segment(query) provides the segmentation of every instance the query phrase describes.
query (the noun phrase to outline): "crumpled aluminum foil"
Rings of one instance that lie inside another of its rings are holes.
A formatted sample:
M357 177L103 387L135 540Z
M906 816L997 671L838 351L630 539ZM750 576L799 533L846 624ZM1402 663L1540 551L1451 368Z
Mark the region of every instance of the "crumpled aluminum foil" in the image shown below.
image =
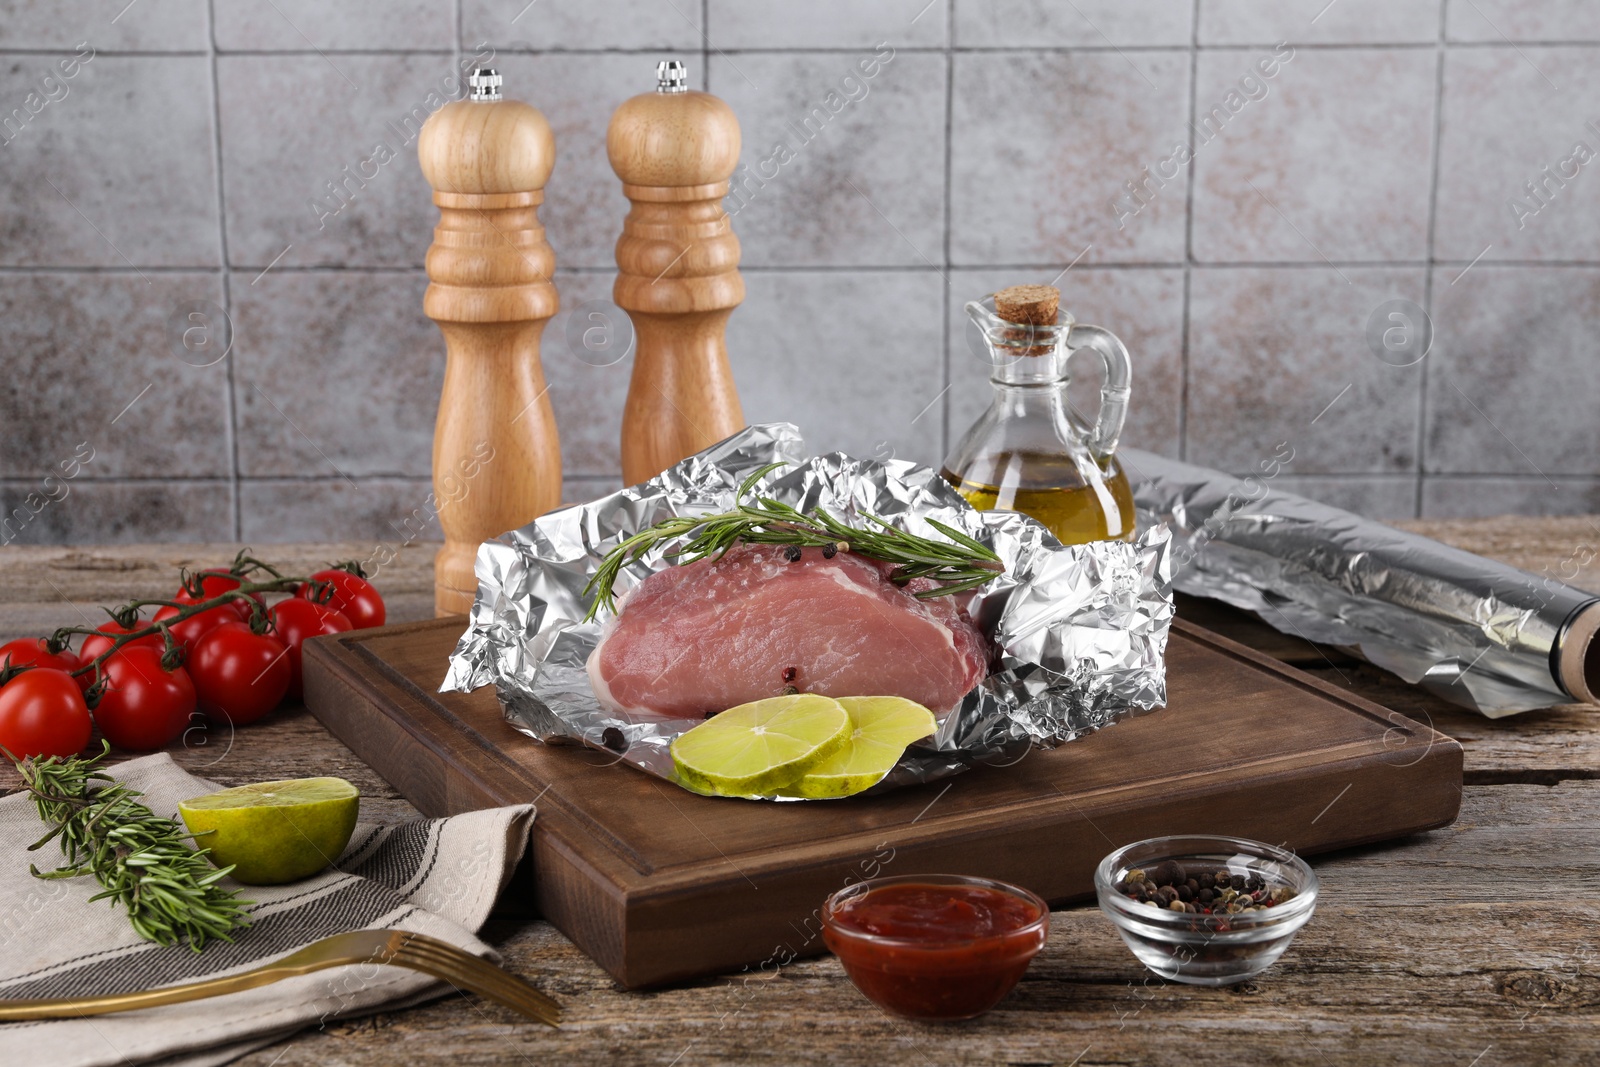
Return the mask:
M466 691L494 683L508 723L524 734L549 743L579 743L613 753L616 759L675 782L669 743L702 720L633 721L615 716L599 705L589 685L585 663L598 642L606 615L586 624L584 587L606 553L628 536L669 516L727 511L743 479L773 461L787 465L764 476L753 491L805 510L822 507L855 526L866 511L902 529L939 538L927 519L936 519L995 549L1007 572L975 594L967 610L1001 650L997 669L943 720L935 736L912 747L876 790L935 780L982 762L1012 763L1032 746L1053 747L1165 702L1164 650L1172 613L1168 533L1157 527L1134 543L1106 542L1064 547L1038 522L1017 513L976 511L932 469L898 459L883 463L835 453L811 459L795 426L777 423L752 426L640 485L551 513L480 548L475 563L479 587L468 628L454 653L441 691ZM658 549L624 571L615 587L619 598L654 571L672 565Z
M1553 659L1567 623L1599 596L1266 485L1267 478L1242 479L1128 448L1123 450L1142 526L1163 525L1172 529L1175 589L1188 594L1216 599L1255 612L1279 631L1316 642L1340 646L1452 702L1494 717L1573 701L1556 677Z

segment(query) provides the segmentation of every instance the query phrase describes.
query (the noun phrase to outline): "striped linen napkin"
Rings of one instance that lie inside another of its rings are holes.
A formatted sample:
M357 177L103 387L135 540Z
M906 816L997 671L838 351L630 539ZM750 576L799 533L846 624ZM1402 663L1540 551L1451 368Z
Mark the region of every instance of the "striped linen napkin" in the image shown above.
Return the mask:
M25 849L46 832L26 794L0 797L0 998L47 998L129 992L248 970L327 936L363 928L418 931L491 959L495 952L475 936L523 853L534 812L532 804L388 826L360 823L335 868L306 881L278 887L244 887L255 925L236 934L234 943L212 941L198 954L184 945L162 947L137 937L120 907L87 899L100 889L91 877L45 881L30 876L29 862L47 870L61 861L54 841L32 854ZM210 1000L83 1019L0 1024L0 1064L48 1063L70 1067L155 1061L188 1067L220 1065L299 1031L338 1019L418 1003L450 992L434 979L401 968L369 965L337 968ZM118 780L145 794L143 802L158 814L176 815L178 801L214 791L219 787L180 769L165 753L111 767Z

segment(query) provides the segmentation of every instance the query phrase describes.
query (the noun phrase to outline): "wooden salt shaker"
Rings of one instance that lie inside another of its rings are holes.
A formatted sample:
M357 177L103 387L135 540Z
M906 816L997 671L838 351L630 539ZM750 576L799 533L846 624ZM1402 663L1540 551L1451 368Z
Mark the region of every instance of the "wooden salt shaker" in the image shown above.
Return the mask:
M544 115L528 104L501 98L499 74L480 68L469 77L470 97L444 105L426 121L418 141L419 162L441 216L425 261L430 281L424 300L424 312L439 324L446 344L447 362L433 445L433 494L446 541L435 562L436 615L469 612L477 590L474 562L479 543L525 524L561 502L561 474L558 435L540 363L539 344L544 325L558 310L558 294L551 281L555 258L536 213L554 162L554 136Z
M637 484L745 426L726 352L724 334L727 318L744 297L743 281L737 270L741 248L721 203L740 154L740 129L731 108L716 96L687 89L685 65L675 60L658 64L658 90L628 99L614 113L607 132L608 157L632 204L615 250L619 273L614 288L614 302L630 314L638 341L620 436L624 483Z

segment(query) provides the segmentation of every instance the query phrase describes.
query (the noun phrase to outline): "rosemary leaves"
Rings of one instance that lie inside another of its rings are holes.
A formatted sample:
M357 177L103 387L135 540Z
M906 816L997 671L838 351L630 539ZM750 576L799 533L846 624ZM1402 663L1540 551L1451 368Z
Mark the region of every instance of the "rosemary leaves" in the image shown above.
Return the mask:
M927 578L943 584L913 594L921 598L953 594L988 583L1005 569L995 552L958 530L930 519L930 524L950 541L939 541L903 531L870 514L864 515L873 528L852 527L820 508L808 514L766 496L747 504L744 499L759 478L782 464L770 464L752 473L737 490L734 510L714 515L670 517L629 537L607 553L584 591L596 593L585 620L593 619L603 607L615 610L614 584L622 569L659 545L683 538L685 543L668 553L679 565L721 556L739 542L822 548L831 559L830 549L847 551L895 565L890 579L902 585L916 578Z
M16 764L41 819L52 829L28 850L33 851L58 837L67 863L46 873L31 865L33 876L50 880L92 875L104 889L90 900L108 899L125 907L133 929L142 937L169 947L184 939L197 952L213 937L231 941L231 932L251 923L239 894L218 884L233 868L212 868L205 849L192 849L184 842L192 836L174 820L158 816L136 799L143 794L115 782L110 775L94 767L110 749L108 743L99 755L88 759L25 759Z

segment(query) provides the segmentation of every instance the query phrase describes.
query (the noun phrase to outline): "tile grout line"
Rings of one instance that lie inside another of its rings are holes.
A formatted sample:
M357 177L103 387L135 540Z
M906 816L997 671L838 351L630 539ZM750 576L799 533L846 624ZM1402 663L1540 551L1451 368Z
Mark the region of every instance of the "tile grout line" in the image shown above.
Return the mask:
M1600 270L1600 260L1503 260L1485 257L1478 261L1448 258L1405 260L1298 260L1215 262L1152 261L1080 263L1072 268L1081 272L1178 270L1190 265L1198 272L1240 270L1307 270L1326 271L1331 267L1367 270L1402 270L1435 267L1468 267L1479 261L1483 266L1506 270ZM124 266L52 264L44 265L0 265L0 276L67 274L206 274L217 270L214 264L179 266L150 265ZM833 264L811 263L779 264L740 264L740 271L810 273L940 273L943 268L933 263L906 262L895 264ZM270 268L273 274L412 274L425 268L423 262L396 265L362 264L290 265L257 262L230 264L231 271L253 273ZM1034 262L952 262L949 269L981 271L1052 271L1060 268L1061 260ZM615 265L557 265L558 274L615 274Z
M238 410L234 371L236 362L233 349L237 340L232 324L231 286L223 168L222 137L222 121L216 35L215 0L207 0L210 85L213 109L213 151L218 212L218 243L220 258L219 275L223 299L223 309L229 325L229 349L224 358L227 420L225 432L231 505L231 536L236 543L242 540L242 507L240 481Z
M1247 53L1275 47L1281 41L1275 40L1223 44L1123 45L1067 44L1011 46L908 46L898 51L919 54L994 54L1049 55L1069 53L1161 53L1218 52ZM214 51L173 49L163 50L97 50L96 56L131 58L205 57L213 54L226 57L391 56L449 55L449 48L335 48L318 51L307 49L218 49ZM1600 50L1600 39L1575 40L1447 41L1448 48L1491 51L1523 48ZM487 41L498 53L535 56L548 55L660 55L661 47L621 48L546 48L514 47L515 41L502 45ZM1310 51L1429 51L1438 47L1438 41L1395 42L1375 41L1367 42L1295 42L1295 48ZM737 48L719 50L727 55L782 54L857 54L860 46L829 47ZM74 53L68 48L0 48L0 57L37 55L66 56Z
M1436 269L1436 228L1441 170L1445 64L1447 56L1447 20L1448 2L1441 2L1440 8L1438 39L1436 43L1436 61L1435 110L1432 134L1430 188L1426 234L1426 250L1427 266L1424 271L1423 308L1428 323L1430 348L1419 363L1419 393L1417 409L1416 450L1417 475L1414 493L1414 517L1422 519L1425 488L1428 480L1427 431L1429 408L1430 365L1427 356L1437 338L1433 325L1433 282Z
M953 282L951 256L952 232L953 113L955 46L955 0L948 0L946 13L947 33L945 52L946 80L944 125L943 224L943 275L945 282L941 299L942 362L941 379L941 420L939 438L939 461L941 468L952 447L952 401L950 394L953 378L951 315Z
M227 484L226 475L127 474L102 477L82 475L72 481L74 485L106 485ZM1369 480L1396 482L1414 480L1414 473L1402 471L1314 471L1282 476L1298 479L1325 479L1338 481ZM347 476L338 474L316 475L263 474L241 476L241 482L249 484L348 484ZM1437 471L1431 479L1435 481L1494 480L1517 482L1524 480L1524 475L1516 470L1488 471ZM387 471L349 475L359 482L427 485L432 482L429 474L404 474ZM1600 474L1549 470L1546 476L1555 481L1600 485ZM584 471L562 474L566 481L616 481L621 473ZM18 475L0 476L0 488L29 488L38 486L38 478ZM1248 469L1223 469L1221 473L1243 479L1255 472Z
M701 0L702 23L701 28L701 77L706 92L711 92L709 57L711 46L710 39L709 0Z
M1195 261L1193 246L1194 195L1198 162L1191 150L1186 183L1185 232L1180 347L1180 381L1178 423L1178 459L1187 461L1188 457L1188 437L1191 369L1191 347L1190 343L1192 276ZM1190 70L1188 89L1188 131L1192 136L1197 110L1197 92L1199 45L1200 0L1193 0L1190 48L1189 52Z
M1103 53L1185 53L1190 51L1247 53L1273 48L1282 42L1281 37L1261 40L1223 43L1123 44L1068 43L1017 45L909 45L898 52L925 54L1048 54L1068 52ZM447 55L451 49L435 47L379 47L371 48L216 48L218 56L289 57ZM532 48L527 41L484 42L500 52L522 55L659 55L664 50L661 46L570 48L562 47ZM1447 41L1449 48L1491 50L1579 48L1589 50L1600 49L1600 38L1574 39ZM1436 40L1381 41L1294 42L1295 48L1310 51L1430 51L1438 45ZM715 49L729 55L756 54L858 54L860 45L837 46L750 47ZM96 56L125 57L173 57L210 55L207 49L97 49ZM0 57L15 55L73 55L71 48L0 47Z
M454 35L452 56L453 72L458 79L463 77L460 60L463 52L463 24L464 18L462 0L453 0L453 15Z

